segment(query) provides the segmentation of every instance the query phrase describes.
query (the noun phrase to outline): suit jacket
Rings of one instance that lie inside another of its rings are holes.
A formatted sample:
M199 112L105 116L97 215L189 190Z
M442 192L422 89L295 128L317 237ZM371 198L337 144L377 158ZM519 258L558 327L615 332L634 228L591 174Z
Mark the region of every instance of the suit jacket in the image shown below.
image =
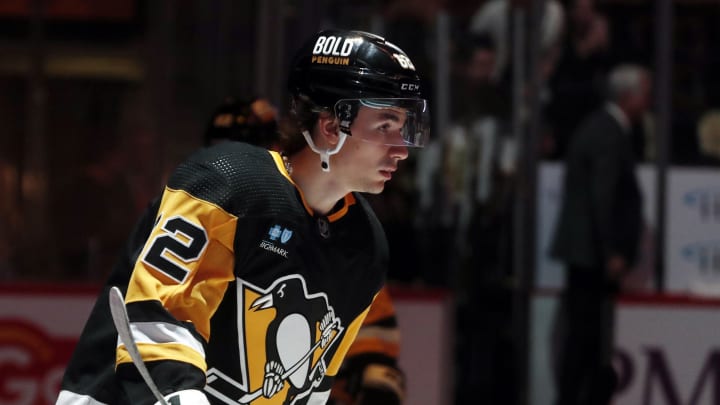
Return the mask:
M604 268L610 255L621 254L630 266L636 260L642 225L642 202L635 170L635 158L630 134L624 132L619 122L604 108L593 113L581 124L571 140L566 157L564 185L561 208L551 248L551 255L569 265L598 268Z

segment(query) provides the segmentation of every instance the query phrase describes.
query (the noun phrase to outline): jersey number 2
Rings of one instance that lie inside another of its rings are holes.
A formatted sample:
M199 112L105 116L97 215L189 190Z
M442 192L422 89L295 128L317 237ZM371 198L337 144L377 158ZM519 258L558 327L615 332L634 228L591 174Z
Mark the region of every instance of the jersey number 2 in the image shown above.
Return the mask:
M202 254L208 243L208 238L205 230L182 217L177 216L168 219L162 226L163 232L155 237L142 260L145 263L163 273L179 283L183 283L191 270L168 258L173 258L186 264L196 261Z

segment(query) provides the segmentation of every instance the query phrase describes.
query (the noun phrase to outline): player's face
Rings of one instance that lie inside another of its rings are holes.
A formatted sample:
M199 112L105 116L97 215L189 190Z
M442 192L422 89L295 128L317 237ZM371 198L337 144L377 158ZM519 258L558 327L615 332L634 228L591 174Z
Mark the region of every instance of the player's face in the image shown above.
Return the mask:
M339 170L351 190L379 194L384 188L385 182L391 179L393 174L398 168L399 161L406 159L408 155L408 146L402 146L403 140L401 132L406 120L406 113L404 109L391 107L385 108L373 108L361 106L350 128L351 134L347 139L338 156L337 162L343 162L341 169L334 165L332 171Z

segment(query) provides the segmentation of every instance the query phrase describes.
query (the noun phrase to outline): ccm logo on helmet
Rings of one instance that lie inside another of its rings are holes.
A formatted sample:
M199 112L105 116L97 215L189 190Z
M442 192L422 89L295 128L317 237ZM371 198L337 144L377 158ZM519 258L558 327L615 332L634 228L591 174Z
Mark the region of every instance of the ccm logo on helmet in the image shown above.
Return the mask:
M332 36L319 36L313 48L312 54L315 55L338 56L345 57L349 56L352 50L356 40L347 38Z
M400 90L415 91L419 91L420 87L420 85L418 84L406 83L402 83L400 88L402 89Z

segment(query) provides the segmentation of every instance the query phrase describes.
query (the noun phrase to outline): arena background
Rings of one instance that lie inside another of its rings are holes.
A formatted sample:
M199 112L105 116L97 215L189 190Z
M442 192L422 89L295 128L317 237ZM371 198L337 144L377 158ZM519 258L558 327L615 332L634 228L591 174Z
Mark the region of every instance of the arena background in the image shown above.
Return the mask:
M477 12L492 0L239 0L113 0L0 0L0 404L53 404L59 374L84 321L90 296L97 290L137 215L159 191L170 169L200 144L207 117L223 97L230 94L263 94L285 112L284 72L298 41L321 28L344 27L381 33L406 50L426 82L433 118L432 144L423 151L415 151L383 196L372 200L388 232L393 253L390 280L398 305L404 343L401 361L408 371L409 404L552 404L553 395L552 321L564 269L546 255L557 209L563 146L560 126L583 96L573 100L558 84L577 84L574 74L598 73L615 63L642 63L653 70L654 105L637 138L647 226L641 263L626 280L617 318L615 359L622 381L615 396L615 404L720 404L716 381L720 372L717 319L720 291L720 198L717 110L720 106L720 54L715 50L720 36L720 4L715 0L598 0L586 2L607 22L607 45L602 59L579 70L569 70L562 57L574 1L517 0L507 9L505 42L494 43L508 58L501 96L477 104L504 115L503 125L480 118L468 125L457 116L469 103L462 93L466 79L466 48ZM470 134L483 130L499 145L480 181L468 174L478 161ZM482 223L473 222L477 200L495 202ZM550 3L561 5L559 19L543 12Z

